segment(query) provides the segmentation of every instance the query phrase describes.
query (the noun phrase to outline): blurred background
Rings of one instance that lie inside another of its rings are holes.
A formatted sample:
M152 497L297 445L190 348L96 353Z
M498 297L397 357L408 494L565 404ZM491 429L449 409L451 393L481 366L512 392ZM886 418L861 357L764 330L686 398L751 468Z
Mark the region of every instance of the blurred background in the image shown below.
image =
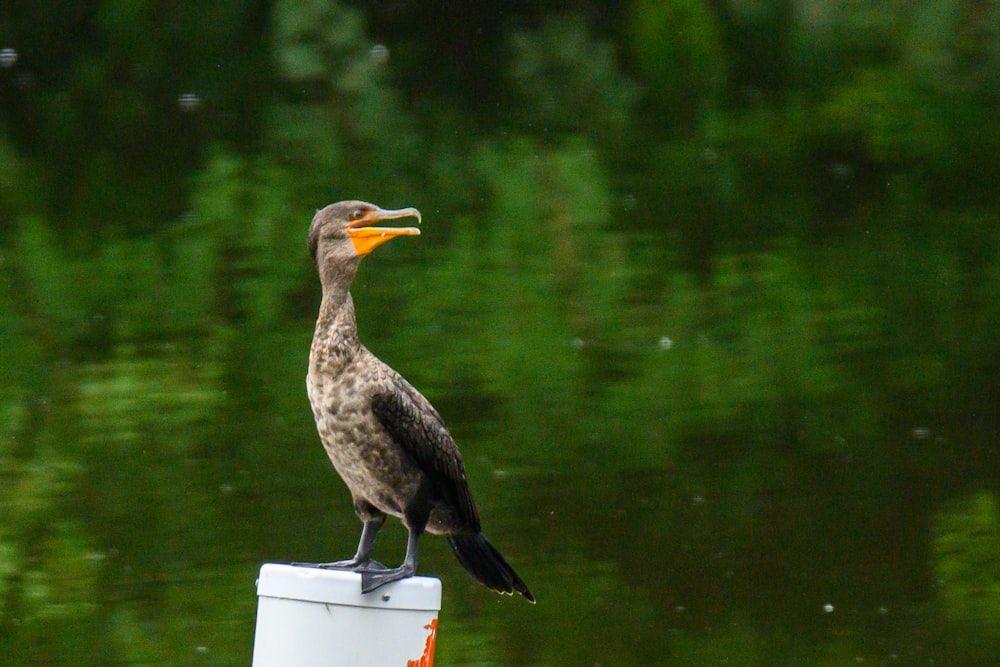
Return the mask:
M361 268L354 289L362 340L437 404L463 451L486 532L534 590L538 605L495 595L468 578L441 539L424 539L420 572L444 580L437 665L974 665L1000 662L1000 455L1000 4L994 0L827 2L816 0L613 0L527 2L251 0L154 2L146 0L6 0L0 8L0 654L3 665L249 665L260 563L347 558L361 528L315 434L303 379L320 289L304 241L314 210L346 197L423 211L423 235L381 247ZM406 536L396 522L382 536L375 555L391 565L401 560Z

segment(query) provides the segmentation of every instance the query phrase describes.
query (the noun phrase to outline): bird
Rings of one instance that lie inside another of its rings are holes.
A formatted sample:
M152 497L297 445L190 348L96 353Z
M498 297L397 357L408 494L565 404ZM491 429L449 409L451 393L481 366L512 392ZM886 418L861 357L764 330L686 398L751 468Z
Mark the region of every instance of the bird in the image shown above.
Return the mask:
M357 550L351 559L316 565L325 568L360 572L363 594L417 573L418 541L425 532L446 536L457 561L478 581L499 594L519 594L534 604L534 595L502 555L483 535L461 455L437 410L410 383L360 344L350 288L362 259L380 245L396 237L420 235L417 227L378 227L379 222L413 217L420 223L422 214L415 208L388 210L367 202L352 200L327 205L315 214L308 233L308 245L322 285L322 297L309 356L307 391L322 446L352 495L354 509L363 526ZM399 567L388 567L371 558L376 537L389 514L400 519L408 532L405 556Z

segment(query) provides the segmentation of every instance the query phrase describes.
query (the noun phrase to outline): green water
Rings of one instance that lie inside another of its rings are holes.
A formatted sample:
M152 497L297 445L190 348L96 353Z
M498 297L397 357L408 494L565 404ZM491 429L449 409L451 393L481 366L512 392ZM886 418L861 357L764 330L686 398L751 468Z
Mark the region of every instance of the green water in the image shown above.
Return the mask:
M303 381L320 289L304 241L313 212L331 201L354 197L423 211L422 236L395 240L365 259L353 289L362 341L427 395L444 416L463 453L486 533L530 586L539 604L494 595L469 578L440 539L424 538L419 571L444 581L437 665L692 665L995 664L1000 658L1000 456L1000 236L997 7L926 1L909 8L640 1L541 4L514 11L484 2L463 14L413 3L223 3L207 21L201 4L90 2L49 10L18 1L0 11L0 659L3 665L247 665L252 655L257 572L262 562L325 561L351 556L361 528L316 436ZM403 558L405 532L394 523L380 537L375 557L390 564Z

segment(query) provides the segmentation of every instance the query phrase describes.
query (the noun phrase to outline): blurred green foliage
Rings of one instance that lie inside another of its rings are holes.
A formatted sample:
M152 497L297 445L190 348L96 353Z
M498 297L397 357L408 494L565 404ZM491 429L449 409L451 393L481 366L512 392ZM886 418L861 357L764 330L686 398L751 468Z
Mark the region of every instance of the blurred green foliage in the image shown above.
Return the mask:
M935 571L941 591L941 612L948 631L950 654L963 662L991 661L993 654L989 648L1000 634L1000 620L993 611L1000 603L1000 517L994 492L980 491L969 497L954 501L935 515L935 553L937 557Z
M253 575L262 560L319 560L353 548L357 525L316 441L301 382L319 291L303 238L314 209L344 197L422 208L426 232L416 241L398 241L364 263L354 288L363 340L438 404L462 446L488 531L541 598L530 611L492 600L432 541L425 562L447 581L439 664L842 664L847 660L996 662L996 442L1000 421L1000 167L1000 4L950 0L873 4L677 0L579 3L247 2L161 4L94 0L55 6L12 0L0 12L0 49L15 49L0 65L0 650L10 665L246 664L252 647Z
M718 104L726 84L727 58L722 38L719 17L712 9L711 5L700 0L678 0L667 2L660 0L636 0L630 4L630 31L628 35L636 64L647 90L647 98L656 105L657 116L672 130L684 131L695 125L702 114Z

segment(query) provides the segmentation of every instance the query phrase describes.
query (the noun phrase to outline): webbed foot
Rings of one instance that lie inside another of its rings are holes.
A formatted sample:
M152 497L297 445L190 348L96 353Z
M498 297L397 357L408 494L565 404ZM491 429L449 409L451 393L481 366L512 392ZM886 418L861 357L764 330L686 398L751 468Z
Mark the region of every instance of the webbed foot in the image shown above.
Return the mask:
M415 566L405 564L395 568L384 568L381 570L374 569L368 570L360 570L362 579L362 593L368 593L380 587L392 582L414 576L415 572Z
M356 572L377 571L379 572L391 569L379 562L371 559L363 559L351 558L353 559L324 563L308 563L294 562L290 564L293 566L352 571Z

